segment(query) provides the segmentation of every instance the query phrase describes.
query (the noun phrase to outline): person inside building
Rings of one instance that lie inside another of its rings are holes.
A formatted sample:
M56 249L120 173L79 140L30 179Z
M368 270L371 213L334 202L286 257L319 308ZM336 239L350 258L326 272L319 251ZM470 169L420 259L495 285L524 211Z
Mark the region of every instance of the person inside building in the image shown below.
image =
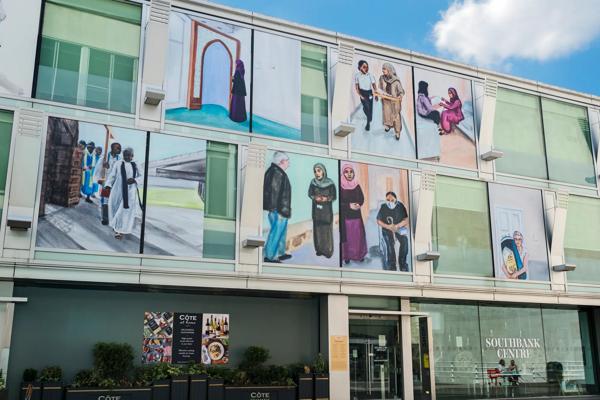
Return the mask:
M245 97L247 96L245 80L244 78L245 72L244 64L242 60L238 59L236 62L236 66L232 82L230 113L229 117L232 121L239 122L243 122L247 120Z
M405 93L399 78L397 76L394 66L390 63L383 63L382 74L379 79L379 87L383 93L382 100L383 115L382 115L384 128L386 132L389 132L392 127L394 129L396 140L400 140L400 135L402 128L402 122L401 113L402 99Z
M263 209L268 212L268 219L270 226L270 230L264 248L264 261L277 263L291 258L291 254L285 254L286 246L287 226L289 218L291 217L291 185L288 177L285 171L289 166L289 156L284 152L278 151L274 153L272 161L264 176L263 197Z
M462 103L455 88L450 87L448 91L449 100L442 98L440 105L446 109L442 111L440 125L441 129L440 134L442 135L451 133L451 132L464 118L462 111Z
M362 262L367 254L366 234L361 212L361 208L364 203L364 195L353 165L349 163L342 164L342 175L340 179L341 190L340 193L340 228L342 248L342 258L347 265L351 260Z
M316 163L313 167L314 176L309 186L308 195L312 201L313 237L315 251L317 256L323 256L327 258L331 258L334 250L333 235L333 209L332 204L337 198L337 190L333 181L327 177L327 171L323 163Z
M110 194L108 202L109 225L114 229L114 235L116 239L122 239L124 235L133 233L136 218L139 214L141 208L141 204L139 196L138 185L141 181L141 174L136 164L133 160L134 156L134 152L132 148L126 148L123 152L123 159L116 162L110 170L106 183L106 187L110 188Z
M107 200L109 196L109 190L105 190L104 183L106 182L106 178L109 176L111 167L119 160L121 159L121 146L119 142L115 142L110 145L110 152L106 156L100 167L96 167L94 178L99 187L100 193L101 223L104 225L108 225L108 205Z
M386 193L386 202L382 204L376 217L377 223L382 229L382 236L384 244L384 258L383 256L384 269L389 270L397 270L397 264L401 271L408 271L407 257L408 253L408 214L406 209L402 202L398 201L396 194L390 191ZM396 260L395 243L396 239L400 245L398 253L398 257Z
M520 375L519 374L518 365L517 367L516 363L514 359L512 359L507 369L508 377L508 381L512 386L518 385Z
M439 105L437 102L436 105L432 104L431 98L429 97L428 88L428 83L424 81L418 81L418 95L416 105L417 114L423 118L432 120L437 126L439 126L441 118L439 111L435 109L435 106Z
M85 198L85 202L92 203L91 197L94 193L94 189L93 176L95 166L97 160L94 153L95 147L95 142L90 141L86 146L82 159L82 170L81 193Z
M375 79L373 75L369 71L369 64L364 60L360 60L358 63L358 71L355 75L354 81L355 83L355 89L360 99L365 117L366 115L367 122L364 129L369 132L373 114L373 95L377 90Z

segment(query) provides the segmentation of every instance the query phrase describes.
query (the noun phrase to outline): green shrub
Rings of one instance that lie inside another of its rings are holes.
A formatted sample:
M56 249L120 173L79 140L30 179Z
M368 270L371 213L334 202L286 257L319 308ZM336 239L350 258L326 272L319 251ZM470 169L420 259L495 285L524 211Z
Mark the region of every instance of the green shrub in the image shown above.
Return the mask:
M63 372L60 366L48 366L41 370L40 377L40 381L45 383L48 382L60 382L62 379Z
M24 370L22 378L23 382L34 382L37 378L38 371L37 370L32 368L29 368Z
M97 387L99 382L101 378L98 375L97 371L89 369L78 371L75 375L71 386L75 388L86 387Z
M133 377L133 386L150 386L154 379L154 366L139 366L134 368Z
M321 353L319 353L315 359L313 365L313 369L312 367L313 372L318 374L327 373L328 371L328 366L326 361Z
M247 372L258 367L263 365L270 359L270 355L269 351L265 348L257 346L249 346L245 351L243 355L242 360L240 363L239 368Z
M196 363L198 364L191 364L187 366L187 368L186 372L191 375L201 375L206 374L206 367L205 365L201 363Z
M2 369L0 369L0 390L2 390L6 387L4 378Z
M95 343L93 350L94 362L94 366L102 379L111 379L115 381L121 381L125 379L133 367L134 352L132 346L126 343L116 343L112 342L108 343L103 342Z

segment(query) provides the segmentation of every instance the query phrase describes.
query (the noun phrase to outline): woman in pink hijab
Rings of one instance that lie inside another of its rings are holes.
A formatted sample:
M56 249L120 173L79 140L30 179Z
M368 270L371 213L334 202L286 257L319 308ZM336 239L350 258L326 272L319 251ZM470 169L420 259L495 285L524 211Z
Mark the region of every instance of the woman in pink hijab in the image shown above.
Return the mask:
M364 203L364 195L358 181L355 170L353 165L345 162L342 166L342 175L340 179L341 192L340 195L340 220L342 251L342 258L347 265L351 260L362 262L367 254L367 246L365 229L360 208Z
M455 126L459 124L464 118L462 111L462 103L455 88L450 87L448 91L449 100L442 98L440 104L445 110L441 112L440 131L440 135L449 134Z

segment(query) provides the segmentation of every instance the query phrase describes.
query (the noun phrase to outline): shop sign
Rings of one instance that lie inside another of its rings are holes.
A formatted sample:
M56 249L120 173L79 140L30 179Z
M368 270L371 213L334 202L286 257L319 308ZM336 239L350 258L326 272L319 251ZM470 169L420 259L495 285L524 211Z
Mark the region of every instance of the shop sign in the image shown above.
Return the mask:
M541 338L502 337L485 337L485 347L489 350L496 350L497 357L501 359L509 358L510 359L527 359L531 357L533 351L537 349L542 349Z

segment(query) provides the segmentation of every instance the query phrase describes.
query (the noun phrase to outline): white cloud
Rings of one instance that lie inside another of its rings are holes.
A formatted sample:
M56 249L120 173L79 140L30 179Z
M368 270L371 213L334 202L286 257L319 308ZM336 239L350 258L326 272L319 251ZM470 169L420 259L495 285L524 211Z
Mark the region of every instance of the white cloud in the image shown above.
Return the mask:
M465 0L455 2L441 15L441 19L434 25L432 34L437 51L449 54L458 60L483 66L502 65L509 59L517 58L543 61L568 55L584 47L600 35L600 1L596 0Z

